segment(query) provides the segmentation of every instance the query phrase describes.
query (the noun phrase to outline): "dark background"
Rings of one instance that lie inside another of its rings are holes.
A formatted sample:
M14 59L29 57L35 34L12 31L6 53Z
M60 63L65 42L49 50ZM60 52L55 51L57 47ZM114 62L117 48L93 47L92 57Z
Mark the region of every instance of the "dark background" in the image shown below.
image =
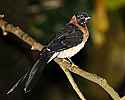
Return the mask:
M43 44L47 44L61 28L76 12L85 11L89 14L92 18L88 25L90 33L90 37L84 49L80 51L77 55L72 58L73 61L83 69L96 74L102 77L106 78L109 83L121 96L125 95L125 28L124 30L125 24L125 0L118 0L120 1L114 0L0 0L0 13L5 14L5 18L8 22L12 24L17 25L34 38ZM16 89L12 94L6 95L5 94L16 81L26 72L28 68L32 66L35 60L35 56L36 52L30 50L30 46L24 43L16 37L14 35L10 34L5 37L2 35L2 31L0 29L0 91L0 100L65 100L79 100L79 98L75 92L72 88L65 75L61 69L56 63L52 61L51 63L47 65L39 82L34 90L28 94L24 94L23 89L20 87ZM83 93L87 100L111 100L108 94L101 88L97 85L89 81L74 74L72 74L76 82Z

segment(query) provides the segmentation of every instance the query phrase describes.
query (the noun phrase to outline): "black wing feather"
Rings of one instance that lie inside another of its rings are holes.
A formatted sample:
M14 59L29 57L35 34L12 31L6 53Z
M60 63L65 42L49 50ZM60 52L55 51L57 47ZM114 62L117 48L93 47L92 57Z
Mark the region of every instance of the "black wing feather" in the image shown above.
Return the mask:
M82 42L83 38L83 34L76 26L72 25L69 25L65 26L63 30L59 33L56 35L55 39L51 41L48 45L48 48L52 51L58 52L64 50L68 49L72 47L76 46Z

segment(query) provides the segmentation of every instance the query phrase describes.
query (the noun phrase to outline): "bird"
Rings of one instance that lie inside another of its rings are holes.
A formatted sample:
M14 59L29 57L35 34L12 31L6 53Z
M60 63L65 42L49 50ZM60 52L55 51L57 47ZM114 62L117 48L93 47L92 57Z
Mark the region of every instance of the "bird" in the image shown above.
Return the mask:
M89 34L87 26L88 21L91 17L90 18L86 12L80 12L82 13L75 14L71 17L70 21L64 25L64 28L60 30L50 42L47 46L46 46L40 51L39 56L37 60L31 69L27 71L27 73L18 80L16 84L13 85L11 89L6 93L9 94L19 85L24 84L23 88L25 92L25 93L30 92L39 79L43 70L46 65L54 59L57 58L64 58L68 60L72 65L74 64L72 60L71 61L71 57L75 55L83 48L84 48L85 43L87 40L89 36Z

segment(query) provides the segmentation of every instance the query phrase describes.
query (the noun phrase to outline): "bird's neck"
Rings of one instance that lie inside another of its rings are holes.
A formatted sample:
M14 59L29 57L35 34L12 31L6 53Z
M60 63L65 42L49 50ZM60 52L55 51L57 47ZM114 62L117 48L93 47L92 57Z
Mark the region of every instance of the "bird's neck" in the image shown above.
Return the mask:
M89 34L88 29L86 24L83 26L81 26L77 23L73 23L69 22L67 25L71 26L78 29L83 33L83 37L85 37L87 38L83 41L87 41L87 40L89 36Z

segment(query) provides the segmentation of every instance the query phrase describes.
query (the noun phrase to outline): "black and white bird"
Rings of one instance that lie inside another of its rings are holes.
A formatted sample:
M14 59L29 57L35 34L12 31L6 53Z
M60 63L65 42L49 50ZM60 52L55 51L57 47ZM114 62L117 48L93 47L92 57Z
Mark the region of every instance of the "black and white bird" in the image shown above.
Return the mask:
M83 12L82 13L74 15L71 19L64 27L60 32L56 34L55 38L45 47L40 51L40 55L39 55L38 59L31 69L25 75L21 77L18 81L7 93L8 94L12 92L18 85L24 84L23 88L26 93L30 91L34 86L38 80L41 75L42 71L43 70L45 65L47 64L55 58L65 58L69 60L72 64L72 61L69 59L76 54L83 48L85 43L87 40L89 36L89 33L87 27L87 22L90 18L87 13Z

